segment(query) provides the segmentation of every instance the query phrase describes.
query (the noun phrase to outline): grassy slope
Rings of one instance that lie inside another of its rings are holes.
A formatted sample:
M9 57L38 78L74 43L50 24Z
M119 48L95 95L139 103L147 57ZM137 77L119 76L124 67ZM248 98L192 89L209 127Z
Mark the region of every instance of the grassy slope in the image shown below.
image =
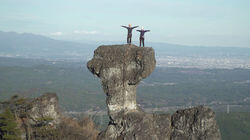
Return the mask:
M250 113L248 112L233 112L228 114L224 113L216 113L217 117L216 117L218 125L219 125L222 137L223 140L249 140L250 138Z

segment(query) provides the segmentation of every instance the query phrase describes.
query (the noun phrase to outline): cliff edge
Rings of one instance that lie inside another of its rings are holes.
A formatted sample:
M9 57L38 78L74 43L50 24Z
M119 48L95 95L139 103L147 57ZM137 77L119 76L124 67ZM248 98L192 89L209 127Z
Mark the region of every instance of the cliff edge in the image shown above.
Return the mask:
M217 140L221 139L219 130L215 120L215 113L209 108L201 106L183 110L179 110L172 115L166 114L151 114L143 112L136 103L136 88L140 81L150 75L154 70L156 63L154 50L152 48L144 47L138 47L134 45L107 45L105 46L100 46L95 50L93 59L88 62L87 66L90 71L101 79L103 89L106 95L106 102L110 119L109 125L104 131L99 134L98 139L122 139L129 140L133 139L140 140L181 140L185 139L194 140L198 139L205 140Z

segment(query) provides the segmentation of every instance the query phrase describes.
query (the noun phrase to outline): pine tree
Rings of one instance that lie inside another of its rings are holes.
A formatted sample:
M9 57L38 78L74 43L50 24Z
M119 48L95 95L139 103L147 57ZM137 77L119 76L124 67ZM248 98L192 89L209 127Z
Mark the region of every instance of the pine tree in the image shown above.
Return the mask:
M17 127L17 122L16 122L14 114L8 109L7 108L4 112L0 113L0 139L7 140L18 140L22 139L20 137L20 131Z

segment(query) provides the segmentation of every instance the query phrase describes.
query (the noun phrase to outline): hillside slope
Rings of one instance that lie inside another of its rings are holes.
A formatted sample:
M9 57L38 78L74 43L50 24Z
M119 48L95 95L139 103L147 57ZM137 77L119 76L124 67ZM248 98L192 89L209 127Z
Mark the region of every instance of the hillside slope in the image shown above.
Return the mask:
M222 137L223 140L249 140L250 136L250 113L248 112L233 112L228 114L226 113L217 113L216 118L218 125L219 125Z

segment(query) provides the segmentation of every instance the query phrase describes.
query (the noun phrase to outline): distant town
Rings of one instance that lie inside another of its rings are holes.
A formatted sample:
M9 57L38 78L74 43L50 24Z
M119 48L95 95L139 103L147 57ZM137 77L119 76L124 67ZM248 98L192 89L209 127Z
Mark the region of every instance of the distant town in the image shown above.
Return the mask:
M197 56L189 57L171 56L161 56L157 58L157 66L160 67L175 67L190 68L194 68L209 69L214 68L227 69L242 68L249 69L250 67L250 57L249 59L233 58L226 57L222 58L209 58Z

